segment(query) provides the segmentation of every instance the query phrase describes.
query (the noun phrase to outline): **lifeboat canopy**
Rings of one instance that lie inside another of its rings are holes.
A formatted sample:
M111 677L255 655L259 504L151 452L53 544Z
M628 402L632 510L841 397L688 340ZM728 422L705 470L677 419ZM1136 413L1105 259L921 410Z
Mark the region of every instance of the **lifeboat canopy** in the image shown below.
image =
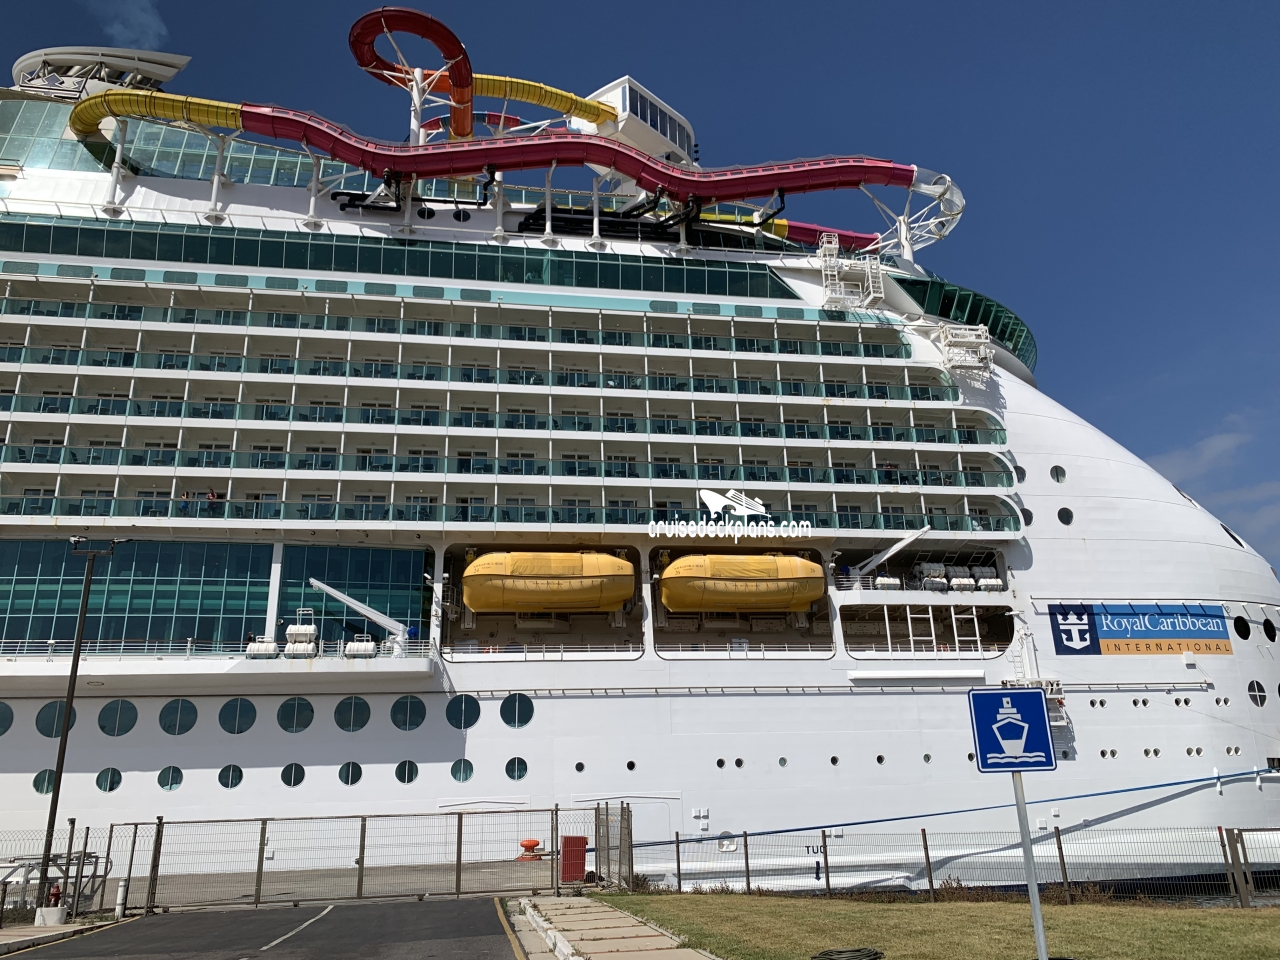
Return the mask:
M803 612L825 593L826 583L822 569L818 564L798 557L763 555L687 555L672 562L661 575L659 585L661 602L672 613L742 612Z
M478 558L467 566L462 578L463 603L472 611L490 613L613 612L621 609L635 594L634 564L615 556L597 553L533 552L493 552Z

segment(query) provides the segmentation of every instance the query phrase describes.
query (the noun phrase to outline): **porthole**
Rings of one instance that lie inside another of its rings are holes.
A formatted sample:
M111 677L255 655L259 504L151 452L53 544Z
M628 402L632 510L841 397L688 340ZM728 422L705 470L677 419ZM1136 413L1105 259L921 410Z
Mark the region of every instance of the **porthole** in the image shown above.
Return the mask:
M1132 704L1135 708L1139 707L1140 703L1139 698L1135 698L1132 700Z
M741 758L735 758L735 767L740 768L744 767L744 760Z
M368 722L371 714L369 704L364 698L357 696L348 696L339 701L334 710L334 719L337 726L345 732L356 732L364 728Z
M409 784L413 782L417 779L419 772L418 766L415 761L405 760L397 764L395 771L395 775L398 781L403 784Z
M339 769L338 776L341 783L347 786L352 786L359 782L362 777L362 766L358 763L353 761L349 761L342 764Z
M2 736L9 730L12 725L13 719L13 712L11 707L6 703L0 701L0 736Z
M1224 697L1223 700L1223 705L1226 706L1230 706L1231 702L1229 697Z
M1161 749L1157 747L1153 749L1153 753L1154 757L1159 758L1161 754Z
M788 762L787 757L778 757L778 765L781 767L786 767Z
M522 780L527 775L527 763L522 757L513 757L506 762L505 771L509 779L516 781Z
M278 709L277 714L278 725L286 732L298 733L307 729L314 719L314 708L308 700L302 697L293 697L284 701Z
M1215 704L1221 706L1222 704L1222 699L1222 697L1215 698Z
M1149 748L1145 748L1144 751L1144 756L1149 757L1151 756L1151 749Z
M1191 706L1191 699L1188 697L1184 697L1182 702L1184 706Z
M162 707L159 716L159 726L165 733L175 736L183 735L191 730L197 721L197 711L195 705L189 700L179 698L170 701Z
M518 729L528 724L533 716L533 700L523 693L513 693L504 698L500 706L500 717L507 726Z
M923 755L923 761L927 764L931 763L932 759L932 755L927 753Z
M1022 483L1026 481L1027 474L1025 469L1020 466L1015 466L1014 469L1015 476L1018 483Z
M46 703L39 711L36 718L36 726L39 733L48 738L57 738L61 736L63 721L66 714L66 704L63 699ZM76 712L73 706L70 712L68 729L74 729L76 718Z
M44 769L36 774L33 780L33 787L38 794L46 795L52 792L55 773L52 769Z
M1241 616L1235 616L1233 623L1235 632L1241 640L1249 640L1251 633L1251 625L1245 617Z
M1275 625L1269 618L1263 620L1263 631L1268 641L1275 643L1277 636L1277 630Z
M1141 698L1141 704L1143 708L1149 707L1149 698Z
M1113 749L1111 749L1110 751L1109 749L1109 754L1110 758L1116 758L1117 754L1117 750Z
M1221 528L1236 545L1241 548L1245 548L1243 542L1228 528L1224 524L1220 524Z
M1266 704L1267 695L1265 688L1261 682L1254 680L1249 683L1248 688L1248 692L1250 699L1255 706L1262 707Z
M1185 749L1188 756L1193 756L1195 751L1193 747L1189 747Z
M719 768L724 768L726 761L722 758L718 758L716 761L716 766Z
M1061 753L1061 757L1064 761L1070 759L1070 750L1063 750Z
M1182 699L1180 698L1175 698L1175 707L1181 707L1182 705Z
M246 698L237 697L229 700L223 705L219 712L219 723L223 730L232 735L237 735L248 731L256 721L256 709L251 701Z
M1034 520L1034 514L1030 509L1022 508L1020 510L1024 525L1028 527L1032 525Z
M580 773L584 771L586 765L580 761L575 763L575 771Z
M122 781L122 774L117 768L109 767L100 771L97 775L95 782L98 789L104 793L109 793L118 789Z
M1103 760L1107 758L1107 751L1106 749L1102 749L1101 751L1100 749L1100 756Z
M122 736L130 732L137 723L137 709L130 701L123 699L117 699L109 702L103 706L98 715L98 724L101 731L106 735L112 737Z
M1052 480L1057 483L1061 483L1065 482L1066 476L1066 471L1062 466L1054 465L1049 472Z
M830 762L832 766L836 766L839 764L840 760L838 756L834 755L830 757Z
M1204 753L1201 747L1197 746L1195 749L1195 755L1200 756Z
M424 206L417 209L417 216L422 219L426 220L433 219L435 215L434 209Z
M1097 706L1097 700L1095 699L1091 699L1090 702L1090 707L1092 708L1096 708Z
M289 763L281 770L281 780L286 787L292 788L301 784L305 778L305 769L301 764L295 763Z
M1104 697L1098 700L1100 708L1106 708L1107 705L1107 701Z
M626 769L629 771L634 771L636 768L636 764L634 760L628 760L626 764Z
M970 752L967 755L967 760L970 762L974 762L976 758L974 753Z
M415 695L403 695L392 704L390 715L393 726L402 731L411 731L416 729L425 721L426 709L424 702Z
M480 714L480 705L476 698L468 694L461 694L450 699L446 707L446 718L449 724L457 729L468 729L478 721Z
M885 759L884 755L876 755L876 761L878 765L882 765L885 763Z
M219 771L218 780L221 786L227 789L233 789L239 785L243 780L243 771L240 766L233 764L228 764Z
M1069 508L1063 507L1058 510L1057 515L1060 522L1064 525L1072 525L1074 518L1074 514Z
M455 209L452 215L454 220L461 223L468 222L471 218L470 212L462 209Z
M178 766L167 766L158 774L157 781L162 790L170 792L178 789L181 785L184 778L183 772Z
M451 769L451 775L454 780L458 782L466 782L470 780L473 774L474 770L473 764L468 759L460 759L453 762Z

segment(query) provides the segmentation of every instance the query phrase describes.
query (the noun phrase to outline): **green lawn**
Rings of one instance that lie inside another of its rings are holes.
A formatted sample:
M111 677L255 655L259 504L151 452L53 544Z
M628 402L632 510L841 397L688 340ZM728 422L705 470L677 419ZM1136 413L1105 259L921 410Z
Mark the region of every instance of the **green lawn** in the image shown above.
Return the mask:
M836 899L753 896L728 894L684 895L620 895L599 898L684 938L689 946L709 951L724 960L804 960L827 948L876 947L890 960L1025 960L1036 955L1027 903L871 903ZM1096 960L1272 960L1280 956L1280 910L1268 908L1245 910L1090 904L1044 907L1049 956Z

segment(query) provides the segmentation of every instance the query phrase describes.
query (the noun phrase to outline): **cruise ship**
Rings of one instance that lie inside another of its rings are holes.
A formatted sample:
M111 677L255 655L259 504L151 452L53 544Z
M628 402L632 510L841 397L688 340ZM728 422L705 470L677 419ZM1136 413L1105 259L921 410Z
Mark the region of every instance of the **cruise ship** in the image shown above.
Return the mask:
M966 201L950 177L912 165L853 155L721 169L702 168L693 122L630 75L585 96L474 69L459 37L428 14L384 7L351 27L352 83L409 105L408 138L382 143L305 111L179 94L186 56L132 49L60 47L21 57L0 97L0 396L0 792L9 830L45 826L88 552L96 550L60 808L82 824L631 804L638 841L831 824L1008 828L1009 781L977 772L966 697L972 686L1044 687L1059 768L1027 777L1033 824L1280 826L1280 581L1260 553L1150 466L1036 388L1037 343L1025 320L995 299L930 272L920 254L958 226ZM865 194L865 232L787 219L789 197L839 189ZM435 64L404 61L395 34L427 38L441 53Z

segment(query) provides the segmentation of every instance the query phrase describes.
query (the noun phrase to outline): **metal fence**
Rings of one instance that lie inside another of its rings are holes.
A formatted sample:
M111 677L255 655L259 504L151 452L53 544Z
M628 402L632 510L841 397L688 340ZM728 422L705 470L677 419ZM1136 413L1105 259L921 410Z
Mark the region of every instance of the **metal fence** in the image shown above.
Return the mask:
M634 847L632 835L632 809L626 802L612 805L608 803L596 807L596 841L595 857L597 881L604 885L611 884L630 890L634 885Z
M636 844L632 853L636 885L680 891L734 890L818 894L910 895L955 899L1026 893L1020 838L1016 832L958 833L860 834L834 828L827 830L728 834L676 838L669 842ZM1171 828L1123 830L1083 828L1063 830L1056 828L1033 837L1037 877L1052 898L1197 900L1203 902L1280 903L1280 829Z

